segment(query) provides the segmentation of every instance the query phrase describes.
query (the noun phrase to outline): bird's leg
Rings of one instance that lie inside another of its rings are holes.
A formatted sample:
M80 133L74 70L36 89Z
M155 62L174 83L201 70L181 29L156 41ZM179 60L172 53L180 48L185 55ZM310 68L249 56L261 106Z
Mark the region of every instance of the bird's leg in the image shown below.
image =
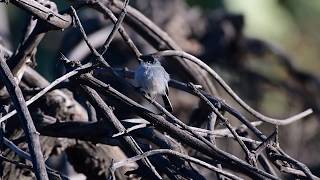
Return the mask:
M156 95L153 95L149 93L146 93L150 98L152 105L155 101L156 103Z
M165 94L162 95L163 102L166 110L170 111L168 112L173 112L173 109L172 105L168 96L169 92L169 88L167 87L166 86L166 90Z
M154 103L156 98L156 96L154 95L152 95L144 90L140 87L135 87L138 92L145 96L152 101L150 102L153 103Z

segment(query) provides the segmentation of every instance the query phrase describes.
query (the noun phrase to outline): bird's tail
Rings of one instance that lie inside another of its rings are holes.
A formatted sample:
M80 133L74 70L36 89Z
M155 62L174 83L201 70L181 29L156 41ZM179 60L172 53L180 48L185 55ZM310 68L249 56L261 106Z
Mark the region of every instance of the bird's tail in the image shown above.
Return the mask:
M163 94L165 95L162 95L163 102L166 110L170 111L168 112L173 112L173 108L171 103L167 94Z

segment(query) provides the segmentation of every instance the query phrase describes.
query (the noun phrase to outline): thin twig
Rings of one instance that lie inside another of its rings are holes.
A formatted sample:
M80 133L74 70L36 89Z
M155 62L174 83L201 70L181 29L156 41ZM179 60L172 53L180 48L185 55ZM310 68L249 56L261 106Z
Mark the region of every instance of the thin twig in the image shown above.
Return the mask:
M90 103L91 102L86 101L86 110L87 108L89 122L96 122L98 121L97 114L97 113L95 109Z
M277 173L276 173L274 168L271 163L265 155L266 154L261 154L258 156L258 160L261 165L266 171L267 172L275 176L277 176Z
M244 163L243 165L249 169L253 170L262 175L262 174L271 178L275 178L275 177L268 175L270 174L265 174L264 172L260 171L257 169L247 166ZM93 47L91 49L94 54L96 54L97 57L101 57L101 55L100 55L95 51ZM235 157L232 156L232 157L235 161L241 162L242 161L238 161L240 160L236 158L236 159L234 159ZM80 21L78 21L76 20L80 28L81 28L81 24ZM203 141L207 141L207 140L200 136L197 137L201 139L201 137ZM216 151L218 151L223 154L225 154L222 151L218 150L213 147ZM82 27L82 31L81 31L84 36L85 33L83 29ZM91 44L87 41L86 40L87 44L89 44L89 45ZM109 66L107 65L103 64L107 67ZM209 141L208 144L211 144ZM75 17L76 15L74 11ZM86 38L86 36L83 37ZM172 116L171 117L172 119Z
M276 135L276 131L274 132L261 144L256 148L255 148L254 152L256 156L260 155L265 148L269 145L270 145L271 142L273 142L273 138L274 139Z
M53 89L53 88L61 83L67 79L78 74L78 73L91 67L91 64L89 63L84 65L79 68L77 68L65 74L59 78L55 80L46 87L39 92L27 101L26 102L26 106L28 106L35 102L36 101L49 91ZM17 113L17 112L18 111L14 110L8 113L4 116L0 118L0 123L7 120L8 119Z
M110 108L103 100L98 94L95 90L87 86L81 85L82 88L86 94L89 98L90 102L101 109L103 113L110 121L119 132L125 132L126 130L125 128L117 118L114 114ZM138 155L144 152L142 150L139 146L134 139L130 136L124 136L123 138L125 141L134 152ZM149 167L154 174L158 179L163 179L160 175L156 170L154 166L153 166L148 158L144 158L142 161L147 167Z
M226 127L226 129L220 129L213 131L212 131L205 129L194 127L189 126L190 128L191 129L200 135L205 137L218 138L235 138ZM131 122L138 125L131 126L130 128L127 128L125 132L120 132L113 135L112 137L116 137L120 136L127 135L130 133L139 129L147 128L150 123L147 121L143 119L126 119L120 121ZM239 138L243 141L248 142L259 145L263 142L259 141L258 141L248 138L239 136Z
M130 48L133 53L135 54L136 58L140 57L141 56L141 52L139 50L133 42L126 31L125 30L121 24L118 30L121 36L125 42ZM100 2L96 2L98 3L90 4L89 5L89 6L97 10L110 18L113 23L116 24L118 20L117 19L111 10L106 7L105 5Z
M252 154L241 139L240 137L231 125L231 124L228 119L223 116L219 111L204 95L191 83L190 83L189 87L191 87L201 100L205 101L206 103L213 111L218 117L218 119L222 121L223 123L229 130L238 142L245 153L250 164L257 166L256 165L256 161L253 154Z
M52 25L57 29L64 29L71 26L72 22L72 19L70 15L66 14L62 15L48 8L36 1L32 0L10 0L10 3L14 4L14 5L19 7L23 9L40 19L45 20L43 21Z
M30 154L26 152L21 149L11 141L8 139L4 137L3 138L4 144L21 157L27 160L32 161ZM62 175L65 179L72 179L67 177L66 176L61 174L55 170L51 168L47 165L47 162L46 164L46 168L49 174L53 175L54 176L59 177L60 180Z
M174 137L178 138L181 141L193 147L197 146L199 150L208 155L219 159L221 158L222 162L227 163L223 159L228 159L228 163L232 161L237 164L237 168L239 168L245 171L250 171L252 176L260 176L267 177L271 179L277 179L277 177L271 175L265 172L250 165L233 155L219 149L215 147L207 140L203 137L199 135L191 130L186 125L176 118L158 103L153 101L150 97L149 102L153 103L159 110L168 116L171 120L175 120L175 124L176 123L184 127L184 129L189 129L187 132L170 123L162 117L153 113L149 112L137 107L142 106L137 103L121 93L114 89L110 86L95 78L86 76L80 77L82 83L87 84L100 90L99 91L112 96L119 100L119 101L128 105L133 108L140 116L163 129L163 128ZM190 136L188 132L192 132L194 136Z
M5 161L13 164L17 166L18 167L25 168L31 170L33 170L33 167L31 166L17 161L9 159L0 154L0 159L3 161Z
M17 76L18 72L20 72L26 64L27 61L29 60L39 44L44 37L46 33L39 30L40 26L38 25L36 25L36 26L31 33L24 42L20 45L16 51L16 53L10 57L7 61L7 63L11 70L14 76Z
M226 83L220 76L218 73L217 73L211 68L199 59L185 52L181 51L169 50L165 50L167 51L162 51L152 54L152 56L176 56L184 58L189 60L193 62L209 73L226 91L231 97L235 100L246 110L251 114L260 120L266 122L273 124L280 125L286 125L303 118L313 113L312 109L308 109L300 113L288 118L284 119L277 119L269 117L266 116L258 112L252 108L241 99Z
M139 11L129 5L127 8L127 17L125 20L128 25L136 32L141 36L157 50L171 49L178 50L182 50L166 32L165 32L153 22ZM212 95L216 95L217 93L215 86L206 73L198 67L187 61L181 60L177 58L178 62L182 65L182 69L186 72L191 81L201 85ZM110 9L114 12L118 12L123 6L123 2L119 0L115 0L110 3L106 3Z
M309 168L304 164L294 159L284 152L280 147L276 147L277 151L278 149L279 151L282 155L279 155L275 154L276 158L281 159L279 160L287 161L287 162L292 164L297 167L304 172L307 177L311 179L317 179L319 180L320 178L313 175Z
M102 49L100 54L103 56L107 51L112 40L114 38L115 34L119 29L120 28L121 24L123 21L127 12L126 11L126 6L128 5L129 1L130 0L125 0L124 5L123 9L122 7L122 12L120 14L118 19L117 20L117 21L114 26L111 32L103 45L103 49Z
M217 119L217 115L214 113L210 113L210 115L208 117L207 127L209 131L213 132L214 130ZM208 133L208 139L214 144L216 144L215 139L215 137L214 136L210 136Z
M97 50L93 47L89 41L84 29L78 16L75 9L71 6L72 11L73 15L73 16L75 19L75 21L77 25L78 26L82 36L90 50L100 63L101 63L106 67L110 67L110 66L104 59L101 54L99 54Z
M308 178L307 177L303 171L289 167L282 166L280 169L280 171L288 174L304 178ZM315 176L313 176L314 179L319 180L320 178L319 178Z
M22 150L11 141L4 137L3 136L3 140L4 144L17 154L21 157L30 161L32 161L30 154L29 154L26 152Z
M235 117L239 120L253 132L259 139L263 141L268 138L260 131L260 130L256 128L254 124L253 124L244 116L238 111L220 99L212 96L208 94L204 91L200 90L202 94L203 94L213 103L219 105L217 106L221 106L221 110L223 110L229 113ZM187 85L187 84L181 82L173 79L172 78L169 82L169 86L186 92L191 94L196 95ZM133 79L134 75L134 72L128 70L116 68L112 68L112 70L113 71L115 71L117 75L126 78ZM111 71L110 69L104 69L101 71L98 70L98 74L99 74L103 73L102 75L104 76L108 75L104 73L107 73L110 73L107 71Z
M214 129L216 130L209 132L211 131L199 128L193 127L191 128L199 129L197 130L201 132L202 131L208 133L208 134L212 133L216 135L226 135L230 134L230 132L228 128L220 129ZM256 122L252 122L250 123L254 126L258 126L262 124L262 121L254 121ZM235 129L239 129L246 130L249 128L243 124L239 126Z
M226 103L222 100L218 98L212 96L203 91L200 90L200 92L206 96L213 104L217 104L217 106L221 107L221 110L223 110L229 113L239 120L240 121L252 131L259 139L263 141L268 138L260 131L260 130L250 123L250 121L238 111ZM174 88L179 89L192 94L195 95L196 95L187 85L187 84L171 79L168 85Z
M48 180L48 175L46 171L43 157L39 140L39 135L36 130L32 119L21 91L19 87L16 83L14 77L11 72L8 66L4 60L2 56L2 52L0 52L0 72L2 80L6 87L14 104L17 111L23 128L28 141L28 145L30 152L32 160L33 166L37 179L42 180Z
M20 42L22 45L25 42L34 29L37 23L37 19L34 16L30 15L28 17L28 22L24 30L23 34L24 34Z
M91 88L86 86L82 86L82 88L92 100L94 102L101 102L97 104L107 114L105 114L114 125L120 133L126 130L124 127L115 116L110 108L111 107L108 107L97 93L97 92L92 89ZM83 37L83 38L93 54L94 54L100 63L101 63L107 68L111 69L110 65L105 61L101 54L99 54L97 50L91 45L84 30L75 10L71 5L71 8L77 24ZM134 152L138 154L143 153L141 149L132 137L128 136L130 137L124 137L125 141L127 142ZM148 158L144 158L142 162L148 167L149 167L152 172L158 179L162 179L162 178L151 163Z
M228 133L226 133L223 131L215 130L217 131L211 131L204 129L192 127L190 127L191 129L195 131L199 134L205 136L213 137L217 138L224 137L231 138L235 138L232 134ZM248 138L239 136L239 138L243 141L244 141L252 143L259 145L263 142L259 141L258 141ZM229 131L228 128L227 130Z
M222 170L210 164L200 160L187 155L183 154L179 152L167 149L156 149L158 150L153 150L145 152L143 154L126 159L122 161L117 162L112 164L111 168L111 171L115 172L115 170L123 166L141 159L146 157L148 156L152 156L158 154L168 154L172 155L177 156L186 160L202 166L206 168L224 175L232 179L240 180L243 179L230 173Z
M271 154L270 156L274 158L282 161L286 161L291 164L292 164L297 167L300 168L300 169L306 176L307 177L312 180L316 179L320 179L318 177L314 176L308 168L303 164L289 157L284 156L277 154Z

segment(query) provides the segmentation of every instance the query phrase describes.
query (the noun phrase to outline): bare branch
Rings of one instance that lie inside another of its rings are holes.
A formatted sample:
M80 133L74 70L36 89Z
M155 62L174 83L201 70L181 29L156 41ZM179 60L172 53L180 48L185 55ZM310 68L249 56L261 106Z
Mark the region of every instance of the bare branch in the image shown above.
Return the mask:
M118 30L120 34L125 42L130 48L133 53L135 54L136 58L140 57L141 55L141 53L131 39L128 34L125 30L122 25L120 25ZM100 2L96 3L90 4L88 5L93 8L107 16L111 19L114 24L115 24L118 22L119 22L111 10L106 7Z
M64 29L72 25L72 19L70 15L66 14L62 15L48 8L33 0L10 0L10 4L11 3L29 12L33 15L46 22L50 24L54 27L58 29Z
M115 34L119 29L121 25L122 21L123 21L126 14L126 8L129 2L129 0L125 0L124 5L124 6L121 13L120 13L119 17L112 30L105 42L103 46L104 48L102 49L100 54L103 56L106 52L108 49L111 42L115 35Z
M199 59L189 54L182 51L166 50L167 51L162 51L152 54L152 56L177 56L182 57L189 60L193 62L206 71L226 90L231 97L235 100L246 110L251 114L260 120L266 122L273 124L280 125L286 125L303 118L309 115L313 112L312 109L308 109L305 111L291 117L284 119L277 119L268 117L258 112L252 108L241 99L225 82L215 71Z
M238 142L239 143L241 147L244 151L250 164L257 166L256 164L256 160L255 160L253 155L249 150L244 143L240 138L240 137L237 133L233 128L231 125L231 124L228 119L223 116L219 111L204 95L191 83L190 82L190 86L193 90L202 100L206 102L207 105L209 105L213 112L218 116L219 120L223 121L224 124L232 134Z
M46 87L39 92L34 96L27 101L26 102L26 106L28 106L35 102L36 101L44 95L49 91L53 89L56 86L67 79L78 74L78 73L82 71L90 68L91 66L91 64L87 64L85 65L84 65L79 68L77 68L71 71L57 79L51 83ZM17 112L15 109L4 116L0 118L0 123L7 120L8 119L17 113Z
M127 23L129 25L145 39L156 49L161 50L167 49L171 49L180 51L181 49L173 40L169 35L156 25L149 19L140 12L129 5L127 8L127 17L125 20ZM195 81L195 83L200 84L212 95L216 95L217 92L213 84L206 74L199 68L195 66L191 63L178 59L180 64L181 64L183 69L191 79L190 81ZM106 3L110 1L105 1L105 2L113 12L118 12L123 6L123 2L117 0L110 3Z
M20 121L28 140L28 144L32 159L34 170L38 179L41 180L47 180L48 178L42 153L41 148L39 141L39 135L36 130L31 117L25 101L21 91L19 87L16 83L12 74L9 68L6 63L2 57L0 57L0 73L3 81L6 86L14 104L19 116ZM0 54L2 56L2 51Z
M239 164L235 167L240 169L245 172L248 171L254 174L249 175L262 177L263 176L273 179L277 179L277 178L261 170L251 166L237 157L223 151L213 146L207 144L203 141L209 142L206 139L200 136L195 132L193 137L187 132L170 123L162 117L141 109L142 108L136 108L140 106L140 105L134 101L122 94L117 91L110 86L93 77L84 76L80 77L82 83L87 84L98 89L102 92L106 93L106 95L110 95L114 97L123 103L128 104L136 110L139 115L161 129L165 129L168 134L189 145L189 146L196 147L200 151L210 156L215 159L221 159L221 162L226 165L232 161ZM185 124L178 120L167 111L159 104L155 102L153 102L157 107L159 109L167 115L171 120L176 119L176 123L180 125L184 126L185 129L190 129ZM226 161L224 160L229 159Z
M115 172L116 169L120 168L120 167L136 161L146 157L151 156L158 154L168 154L172 155L177 156L186 160L202 166L213 171L218 172L223 175L232 179L239 180L243 179L220 169L205 162L192 157L181 153L179 152L167 149L156 149L158 150L153 150L145 152L143 154L133 157L129 158L119 162L113 163L110 169L111 169L112 172Z
M106 105L106 104L98 94L96 91L91 88L87 86L81 86L89 98L90 102L96 106L103 110L103 114L110 120L116 129L120 132L125 132L126 130L125 128L113 113L109 106ZM134 139L130 136L128 136L122 137L129 146L136 154L140 154L143 153L143 152ZM151 169L151 170L158 179L162 179L162 178L151 163L148 158L144 158L142 162Z

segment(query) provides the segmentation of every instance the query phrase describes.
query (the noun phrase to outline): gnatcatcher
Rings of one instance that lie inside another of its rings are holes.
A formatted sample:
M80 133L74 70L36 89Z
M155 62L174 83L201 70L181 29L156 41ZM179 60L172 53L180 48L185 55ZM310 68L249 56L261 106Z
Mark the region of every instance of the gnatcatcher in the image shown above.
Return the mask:
M151 56L141 56L140 59L141 61L139 66L135 72L135 76L134 78L139 88L140 88L145 92L149 94L151 98L155 98L157 94L158 95L162 95L163 102L165 107L168 111L172 112L173 110L171 103L168 97L168 83L170 79L169 75L165 70L157 59Z

